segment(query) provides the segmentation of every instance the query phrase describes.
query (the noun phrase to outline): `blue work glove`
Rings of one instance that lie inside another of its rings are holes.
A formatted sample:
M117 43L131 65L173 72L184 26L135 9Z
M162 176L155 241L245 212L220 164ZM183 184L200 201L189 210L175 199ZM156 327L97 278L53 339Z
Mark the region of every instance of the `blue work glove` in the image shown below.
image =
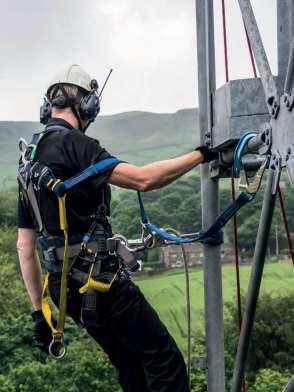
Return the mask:
M49 353L49 346L52 340L52 332L41 310L40 310L32 312L32 317L34 324L32 339L33 341L33 346L38 347L39 349L47 354ZM56 326L56 320L52 318L53 325Z
M202 145L204 146L200 146L196 148L195 147L195 151L199 151L202 153L203 157L204 158L203 163L205 163L218 159L219 155L217 152L215 152L208 147L207 145Z

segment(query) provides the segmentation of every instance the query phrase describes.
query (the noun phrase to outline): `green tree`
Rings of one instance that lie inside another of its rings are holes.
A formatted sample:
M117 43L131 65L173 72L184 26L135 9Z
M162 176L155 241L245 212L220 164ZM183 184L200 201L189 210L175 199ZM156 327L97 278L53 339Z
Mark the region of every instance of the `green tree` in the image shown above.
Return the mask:
M246 375L251 386L254 381L256 376L260 369L271 369L282 373L287 372L292 372L294 368L294 336L293 321L294 297L280 297L274 298L267 294L261 297L258 304L253 332L250 341ZM233 364L236 352L238 337L238 333L235 304L226 304L225 331L225 342L227 369L227 376L228 384L232 376Z
M290 377L290 372L284 372L268 369L261 369L257 374L255 382L252 391L257 392L281 392L288 382Z

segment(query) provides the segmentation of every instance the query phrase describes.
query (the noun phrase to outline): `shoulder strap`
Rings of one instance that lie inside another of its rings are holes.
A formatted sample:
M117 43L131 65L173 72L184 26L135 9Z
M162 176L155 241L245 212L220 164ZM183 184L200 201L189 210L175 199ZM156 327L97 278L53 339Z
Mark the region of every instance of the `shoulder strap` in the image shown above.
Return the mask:
M41 132L33 134L31 142L27 144L24 139L20 139L19 146L21 154L19 162L18 175L17 174L18 181L24 192L26 196L26 199L29 203L32 209L37 225L37 232L43 232L44 228L38 203L36 194L31 178L31 174L34 160L39 142L43 137L47 130ZM22 149L24 145L26 148Z

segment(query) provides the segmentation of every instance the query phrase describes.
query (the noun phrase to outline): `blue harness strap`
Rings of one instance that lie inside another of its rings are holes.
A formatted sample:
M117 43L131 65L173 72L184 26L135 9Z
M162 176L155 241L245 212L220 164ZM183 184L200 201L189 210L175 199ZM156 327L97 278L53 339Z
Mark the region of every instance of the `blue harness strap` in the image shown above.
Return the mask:
M114 157L110 157L93 164L78 174L64 181L63 184L66 191L85 180L95 175L100 174L114 167L118 164L124 162Z
M114 157L110 157L91 165L76 175L62 182L62 181L58 182L54 187L53 191L60 197L61 197L69 190L84 181L94 176L105 172L108 170L113 168L120 163L125 162Z

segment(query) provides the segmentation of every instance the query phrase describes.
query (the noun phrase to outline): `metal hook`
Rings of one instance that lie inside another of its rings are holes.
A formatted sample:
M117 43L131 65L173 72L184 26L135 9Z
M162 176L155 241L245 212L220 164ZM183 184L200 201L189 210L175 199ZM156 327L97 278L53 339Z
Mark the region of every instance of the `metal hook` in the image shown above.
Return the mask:
M245 192L252 194L255 194L259 190L262 180L263 175L265 171L267 165L268 159L265 159L264 161L256 173L256 174L252 182L249 183L248 179L244 170L240 173L239 190Z

